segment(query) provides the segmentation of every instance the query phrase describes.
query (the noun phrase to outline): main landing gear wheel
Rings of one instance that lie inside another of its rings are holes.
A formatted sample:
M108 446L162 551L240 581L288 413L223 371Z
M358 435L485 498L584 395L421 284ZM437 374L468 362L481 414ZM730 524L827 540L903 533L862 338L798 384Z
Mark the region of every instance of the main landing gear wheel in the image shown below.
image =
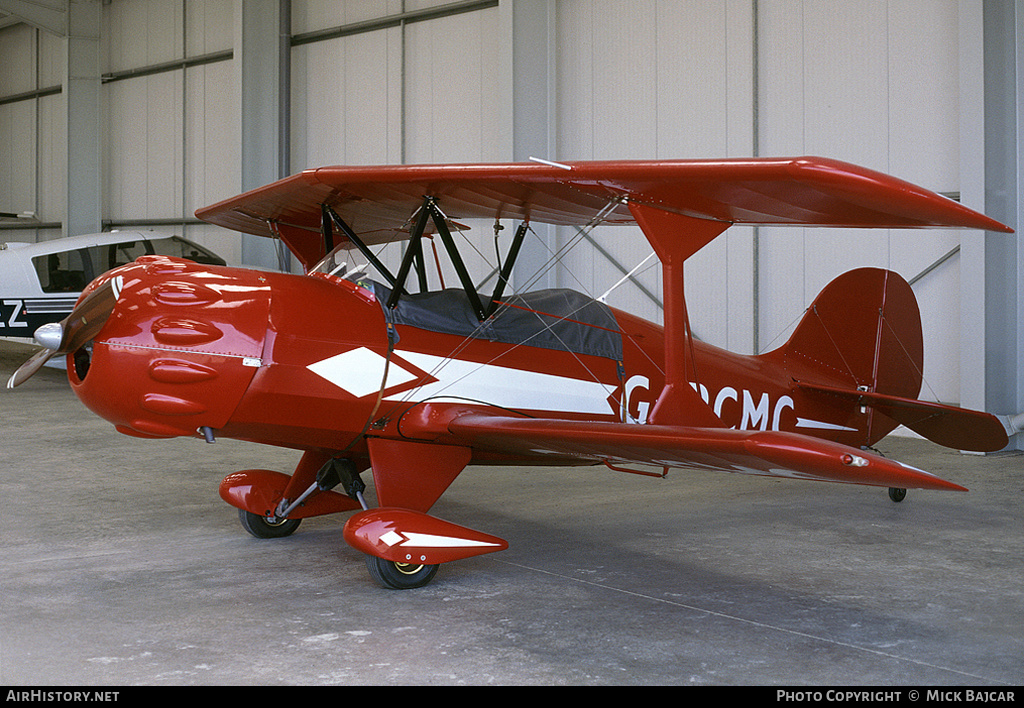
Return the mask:
M907 493L907 489L903 488L888 488L888 494L891 500L897 503L903 501Z
M410 589L422 587L429 583L437 572L439 565L435 564L431 565L390 561L374 556L366 555L366 563L372 577L385 587L391 589Z
M272 520L267 517L256 514L240 509L239 516L243 528L253 536L262 539L286 537L294 533L301 523L301 519L292 519Z

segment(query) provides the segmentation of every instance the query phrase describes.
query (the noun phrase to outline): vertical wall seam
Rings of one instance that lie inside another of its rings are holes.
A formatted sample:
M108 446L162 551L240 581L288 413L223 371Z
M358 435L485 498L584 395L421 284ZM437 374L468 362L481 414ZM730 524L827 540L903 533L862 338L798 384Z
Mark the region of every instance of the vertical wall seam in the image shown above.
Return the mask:
M752 53L751 93L752 107L752 157L760 157L760 148L759 133L760 129L759 100L760 83L759 68L759 0L752 0L752 29L751 33ZM755 355L760 353L760 267L759 261L760 227L752 226L752 351Z

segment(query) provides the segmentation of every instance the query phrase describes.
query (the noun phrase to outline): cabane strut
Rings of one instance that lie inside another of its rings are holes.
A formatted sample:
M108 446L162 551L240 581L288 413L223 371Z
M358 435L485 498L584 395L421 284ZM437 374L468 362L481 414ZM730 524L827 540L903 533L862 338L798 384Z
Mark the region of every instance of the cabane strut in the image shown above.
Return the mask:
M528 222L522 222L517 229L505 260L500 269L494 291L487 303L483 301L456 246L449 227L449 220L439 208L435 197L426 195L410 231L410 242L397 273L393 274L376 256L340 216L327 204L322 204L322 235L326 252L330 252L335 246L334 227L338 228L341 232L391 285L392 292L387 305L390 309L396 307L401 296L409 294L405 287L410 271L415 268L421 293L428 289L422 242L428 225L432 222L441 240L478 320L482 321L492 316L499 306L529 226Z

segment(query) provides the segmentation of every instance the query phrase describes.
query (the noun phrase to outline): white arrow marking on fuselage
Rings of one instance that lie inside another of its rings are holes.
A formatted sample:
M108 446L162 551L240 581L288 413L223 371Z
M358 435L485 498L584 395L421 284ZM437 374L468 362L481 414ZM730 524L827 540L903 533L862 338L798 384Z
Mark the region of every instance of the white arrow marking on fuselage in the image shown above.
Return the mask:
M416 379L416 375L410 373L393 362L389 365L384 357L365 347L360 347L308 365L308 369L337 387L358 398L378 392L387 366L387 378L385 388L404 384Z
M590 380L583 380L488 364L467 361L408 351L398 350L395 354L436 379L413 390L388 397L406 400L445 397L469 399L509 408L597 414L613 413L607 400L616 387ZM308 365L309 370L357 398L377 393L384 375L386 358L364 347L360 347ZM405 369L393 359L388 367L386 389L416 381L419 376Z
M493 546L500 545L495 543L468 539L410 532L403 532L407 539L406 543L401 545L408 545L425 548L481 547Z

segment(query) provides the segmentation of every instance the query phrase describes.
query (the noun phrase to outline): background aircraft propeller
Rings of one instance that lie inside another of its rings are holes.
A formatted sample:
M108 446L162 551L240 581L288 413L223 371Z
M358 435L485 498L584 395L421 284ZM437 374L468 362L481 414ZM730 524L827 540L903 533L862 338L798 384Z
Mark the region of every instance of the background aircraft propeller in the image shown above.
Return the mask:
M54 356L67 354L75 351L93 339L100 332L113 310L120 293L122 282L120 275L105 281L82 299L65 319L58 323L50 323L42 326L35 333L35 341L44 348L35 354L17 369L8 381L7 388L12 389L27 380L33 375Z

